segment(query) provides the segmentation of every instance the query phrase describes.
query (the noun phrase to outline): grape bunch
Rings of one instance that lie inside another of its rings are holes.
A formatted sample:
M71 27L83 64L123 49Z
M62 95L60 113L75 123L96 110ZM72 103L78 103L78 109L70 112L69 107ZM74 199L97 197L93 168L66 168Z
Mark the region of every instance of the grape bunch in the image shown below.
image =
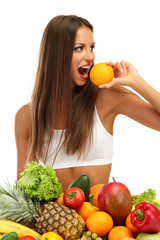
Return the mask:
M96 233L92 233L89 231L85 231L87 232L83 232L83 233L81 237L82 238L77 239L80 240L104 240L100 237L98 237Z

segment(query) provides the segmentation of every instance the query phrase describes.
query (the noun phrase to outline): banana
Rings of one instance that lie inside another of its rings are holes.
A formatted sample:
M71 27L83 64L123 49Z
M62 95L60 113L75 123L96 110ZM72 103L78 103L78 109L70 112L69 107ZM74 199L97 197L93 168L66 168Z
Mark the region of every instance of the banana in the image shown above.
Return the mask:
M18 235L18 237L23 237L21 236L29 235L35 238L38 237L40 240L41 236L41 235L32 229L23 225L12 221L6 220L0 220L0 232L3 233L16 232Z

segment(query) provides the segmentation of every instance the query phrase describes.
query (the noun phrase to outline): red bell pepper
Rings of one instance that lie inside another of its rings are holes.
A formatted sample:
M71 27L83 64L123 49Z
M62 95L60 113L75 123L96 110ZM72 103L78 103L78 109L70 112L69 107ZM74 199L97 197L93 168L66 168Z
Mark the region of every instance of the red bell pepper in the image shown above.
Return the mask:
M140 231L146 233L156 233L160 232L160 211L156 206L151 203L147 202L141 202L136 205L135 210L134 209L131 213L131 223Z

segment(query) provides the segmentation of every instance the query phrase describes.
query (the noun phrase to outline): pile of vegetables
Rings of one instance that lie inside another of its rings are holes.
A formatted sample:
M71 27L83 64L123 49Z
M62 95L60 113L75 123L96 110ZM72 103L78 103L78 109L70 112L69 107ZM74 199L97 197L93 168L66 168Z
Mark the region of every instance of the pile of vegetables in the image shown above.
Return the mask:
M76 209L78 213L85 203L92 205L89 201L90 197L91 197L90 192L91 185L90 184L90 177L86 174L80 176L71 183L68 188L64 193L62 191L62 184L58 180L56 173L51 166L47 165L45 168L43 165L38 165L34 161L27 164L28 168L25 169L21 174L21 178L17 182L17 186L22 189L28 196L32 198L36 198L40 201L48 201L53 200L57 201L60 197L63 194L63 202L67 207ZM131 196L131 210L128 210L131 216L130 220L133 226L138 230L138 234L135 234L136 240L150 240L155 239L160 240L160 201L156 200L156 191L150 188L139 195ZM103 194L103 201L105 198L105 204L109 204L110 201L115 203L117 198L120 194L117 194L117 190L115 190L115 185L117 185L121 193L121 199L122 197L126 198L126 191L125 186L120 186L123 184L114 182L109 190L107 190L107 186L104 186L99 195ZM3 235L0 239L8 240L35 240L40 238L35 238L29 234L19 238L16 232L11 232ZM89 228L88 231L83 233L82 237L79 239L103 239L98 237L96 232L93 233ZM100 211L105 211L110 214L112 218L115 220L113 217L113 209L110 213L105 209L101 209L100 202L100 197L98 198ZM52 232L55 236L50 236L58 240L63 240L60 236ZM43 235L41 240L49 238L49 235ZM123 198L123 203L121 203L126 211L126 205ZM117 211L118 218L121 218L120 213L121 212ZM133 200L133 208L132 205L132 198ZM124 213L126 214L125 219L128 213ZM48 232L47 234L52 234ZM83 217L83 213L81 216ZM110 235L106 235L106 237ZM129 195L128 200L129 202Z

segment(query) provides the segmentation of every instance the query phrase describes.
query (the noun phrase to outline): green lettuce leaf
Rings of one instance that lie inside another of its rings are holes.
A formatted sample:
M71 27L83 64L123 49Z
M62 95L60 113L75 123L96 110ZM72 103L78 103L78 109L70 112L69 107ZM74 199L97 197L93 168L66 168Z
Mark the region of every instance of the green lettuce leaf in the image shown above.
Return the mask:
M62 184L59 182L55 172L49 164L45 167L42 165L37 165L36 162L32 162L27 164L28 168L27 168L21 173L21 177L17 182L18 187L22 188L26 194L27 194L32 198L37 198L41 201L44 200L48 201L54 199L56 199L61 195L62 191Z
M156 190L149 188L149 189L145 191L139 195L137 195L133 202L133 207L134 207L139 203L144 201L149 202L153 204L160 210L160 203L159 203L153 200L157 199L156 198Z

